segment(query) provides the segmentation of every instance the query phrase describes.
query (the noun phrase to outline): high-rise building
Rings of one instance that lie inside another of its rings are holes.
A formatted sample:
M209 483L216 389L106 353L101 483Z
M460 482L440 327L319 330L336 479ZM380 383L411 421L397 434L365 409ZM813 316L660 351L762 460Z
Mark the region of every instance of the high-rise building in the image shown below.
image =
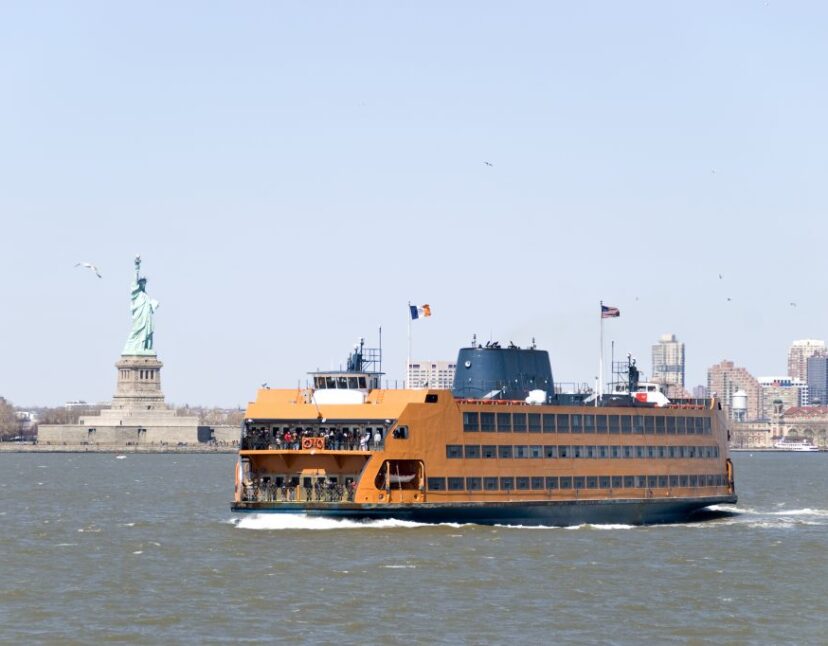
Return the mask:
M728 419L733 419L733 397L736 392L742 390L746 394L745 421L754 421L762 418L762 394L760 385L757 379L750 374L745 368L738 367L731 361L724 360L708 369L708 383L707 388L711 397L715 395L722 402L722 407Z
M456 370L456 362L452 361L418 361L412 360L408 367L407 382L407 387L412 388L417 388L452 389Z
M804 380L783 376L758 377L762 395L762 419L768 420L772 418L775 404L780 401L784 409L807 405L809 400L808 385Z
M788 357L788 376L805 381L807 380L807 359L812 356L819 355L824 356L827 350L824 340L807 339L794 341L789 350Z
M813 405L824 405L828 404L828 356L822 355L815 355L807 358L807 387L809 399L809 403Z
M677 341L675 334L665 334L660 337L658 344L652 346L652 380L656 383L666 386L672 386L683 390L685 381L685 348L684 343Z

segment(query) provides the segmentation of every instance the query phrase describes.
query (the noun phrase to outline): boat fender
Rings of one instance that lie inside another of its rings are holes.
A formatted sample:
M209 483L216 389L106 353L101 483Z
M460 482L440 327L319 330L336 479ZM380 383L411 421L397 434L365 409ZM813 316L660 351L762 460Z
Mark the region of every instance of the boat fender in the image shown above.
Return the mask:
M318 449L324 449L325 447L325 438L319 437L320 438L315 438L315 447Z
M313 448L314 442L314 438L311 438L307 437L302 439L302 449L309 449Z

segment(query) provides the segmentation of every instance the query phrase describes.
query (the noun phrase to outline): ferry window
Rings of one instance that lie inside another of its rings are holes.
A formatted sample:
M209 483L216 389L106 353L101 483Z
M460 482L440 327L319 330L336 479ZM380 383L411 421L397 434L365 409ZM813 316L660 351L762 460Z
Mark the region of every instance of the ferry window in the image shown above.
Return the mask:
M644 416L644 430L645 434L654 434L654 418L651 416Z
M465 458L469 459L470 458L480 458L481 454L481 449L479 445L465 445L464 450Z
M719 456L719 449L718 445L717 445L713 447L714 451L714 456L712 457L718 458Z
M586 414L588 415L583 415L583 433L595 433L595 416L591 414Z
M669 446L669 453L668 457L672 458L677 457L676 454L677 450L680 450L680 447Z
M655 426L656 434L665 434L665 421L663 416L656 416L655 419Z
M702 418L703 420L703 431L706 435L711 433L711 420L708 418Z
M570 429L569 424L569 415L563 414L556 414L557 432L560 433L568 433Z
M347 377L343 376L337 378L337 388L342 389L347 389L348 387L348 381Z
M498 432L511 432L511 413L497 413L497 428Z
M632 458L633 456L633 447L629 446L624 446L623 449L624 453L623 457L626 458Z
M514 458L529 458L529 453L528 446L516 445L518 446L514 446Z
M393 437L397 439L408 439L408 427L404 425L403 426L399 426L394 429L393 433Z
M489 491L494 491L498 490L498 477L485 477L483 480L483 486L484 490Z
M654 475L649 475L651 476L647 476L647 486L651 488L657 487L658 485L658 477Z
M611 479L611 488L615 489L622 488L623 486L623 480L622 476L612 476Z
M358 378L359 388L362 389L366 389L367 387L366 378L362 376Z
M460 491L464 489L464 478L460 477L448 477L448 490L453 491Z
M705 418L699 417L695 417L695 426L696 434L704 434L704 424Z
M508 445L498 445L498 458L512 458L513 456L512 446Z
M608 429L608 421L606 415L596 415L595 422L596 420L596 433L607 433Z
M460 445L446 445L446 458L463 458L463 447Z
M495 417L494 413L485 412L480 414L481 420L481 431L486 432L490 432L495 431Z
M572 489L572 478L568 476L561 476L559 480L560 489Z
M651 446L647 446L647 457L650 458L654 458L655 456L655 447Z
M539 445L533 445L529 447L529 454L530 458L541 458L543 454L542 453L542 447Z
M584 447L583 447L579 445L576 445L570 448L572 448L572 456L575 458L580 458L584 457L585 453Z
M688 485L688 476L686 475L680 475L679 478L680 486L683 487L687 487Z
M544 489L544 477L531 477L531 489L536 490L540 490Z
M692 487L696 487L698 483L697 480L697 476L695 475L690 475L689 478L689 486Z
M558 458L557 451L557 446L544 446L544 457L549 458Z
M348 388L351 389L357 389L358 387L358 382L357 377L348 377Z
M584 447L585 451L585 457L590 458L597 458L598 454L597 447L595 446L586 446L588 447Z
M658 449L658 456L659 458L663 458L667 457L668 447L664 446L659 446Z
M528 424L529 432L534 433L541 433L541 415L536 413L529 413L528 416Z
M482 481L480 477L466 477L466 489L469 491L480 491L482 487Z
M671 416L666 418L666 430L667 434L676 434L676 418Z
M542 414L543 428L543 433L552 433L556 432L555 419L555 415L551 414Z
M605 458L609 457L609 447L607 446L599 446L598 449L598 455L597 457L601 458Z
M679 483L679 477L676 475L670 475L669 478L669 486L672 487L677 487Z
M618 415L609 415L608 418L608 425L609 433L614 434L618 434L620 431L620 424Z
M620 417L621 425L621 430L622 434L630 434L632 431L632 417L628 416L629 415L625 415Z
M427 479L427 485L429 490L436 491L442 491L446 489L446 482L445 478L433 478L431 477Z
M513 422L513 432L526 432L526 414L522 413L517 413L513 415L512 424Z
M573 488L577 490L585 488L585 477L581 476L573 477Z
M335 389L336 387L335 378L331 377L325 377L326 383L326 388L329 389Z
M500 480L500 486L501 490L509 491L514 489L514 477L501 477Z
M324 389L325 387L325 381L323 377L315 377L314 381L316 389Z
M463 423L464 431L469 432L477 432L479 429L479 416L477 412L463 412Z
M582 416L579 414L574 414L570 416L570 422L571 432L576 433L582 433Z
M558 489L558 477L553 476L551 477L546 477L546 489L553 490Z
M515 482L517 490L529 490L529 477L517 477Z
M689 453L688 457L693 458L697 457L696 456L696 447L692 446L688 447L688 453Z
M564 458L570 457L571 455L570 447L566 445L561 445L563 446L558 446L558 451L559 457Z
M437 403L438 401L438 395L433 393L430 393L425 395L425 403Z
M635 488L635 476L623 476L624 488Z
M644 434L644 417L640 415L633 416L633 433L638 434Z
M659 475L658 478L658 486L661 488L666 488L667 486L667 476L665 475Z
M586 488L590 489L594 489L598 488L598 477L594 476L588 476L586 479Z
M645 447L643 446L637 446L635 447L636 451L636 457L639 458L644 458L645 456Z
M615 445L610 447L610 456L613 458L620 458L622 454L621 446L617 446Z
M712 446L708 446L706 447L705 448L705 457L707 458L711 458L713 457L712 452L713 447Z
M483 458L488 459L496 457L496 446L492 445L482 445L482 452Z

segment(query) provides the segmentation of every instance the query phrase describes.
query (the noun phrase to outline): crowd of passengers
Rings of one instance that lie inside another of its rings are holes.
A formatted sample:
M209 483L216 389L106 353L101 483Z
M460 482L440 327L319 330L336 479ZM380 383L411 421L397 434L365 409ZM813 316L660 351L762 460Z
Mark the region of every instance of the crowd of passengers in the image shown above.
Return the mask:
M332 427L328 428L300 427L274 427L272 431L269 427L254 427L247 430L243 439L243 448L257 450L269 449L282 450L299 450L309 448L320 448L315 440L322 440L322 448L329 450L355 450L365 451L383 449L383 431L381 427L367 428L363 430L356 427ZM314 440L313 445L307 446L309 442L303 440Z
M254 477L250 480L245 482L243 497L244 501L253 502L290 502L294 501L311 502L353 502L356 483L352 481L342 485L333 479L321 478L313 482L306 482L302 484L295 480L290 482L281 479L277 480L265 477Z

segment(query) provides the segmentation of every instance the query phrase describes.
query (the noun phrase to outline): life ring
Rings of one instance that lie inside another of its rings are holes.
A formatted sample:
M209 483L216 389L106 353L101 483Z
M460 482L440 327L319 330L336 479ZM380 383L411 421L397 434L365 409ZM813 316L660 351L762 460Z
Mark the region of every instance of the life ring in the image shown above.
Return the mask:
M313 448L314 444L314 438L307 437L302 439L302 449L309 449Z
M315 447L318 449L324 449L325 447L325 438L321 437L317 438L315 438Z

